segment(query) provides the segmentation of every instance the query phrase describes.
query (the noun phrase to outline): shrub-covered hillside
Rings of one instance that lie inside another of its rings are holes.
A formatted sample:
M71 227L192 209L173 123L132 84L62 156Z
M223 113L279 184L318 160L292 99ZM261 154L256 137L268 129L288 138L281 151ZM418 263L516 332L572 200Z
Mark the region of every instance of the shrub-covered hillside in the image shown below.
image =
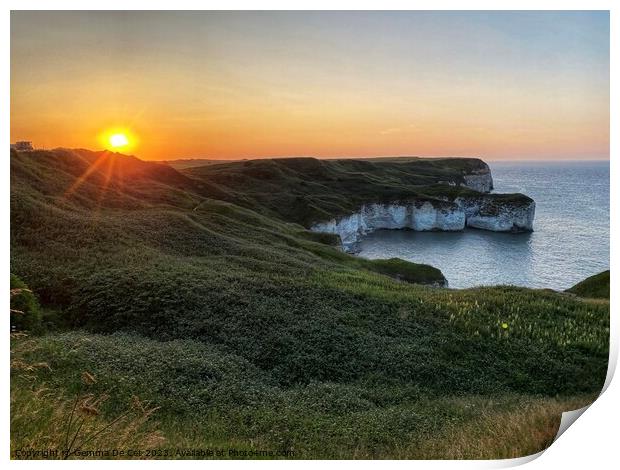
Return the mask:
M112 153L62 150L42 152L11 153L11 269L39 299L46 335L15 340L14 351L12 446L22 446L62 432L62 418L50 410L70 408L71 399L83 389L83 371L97 377L89 391L110 396L99 408L98 420L112 420L135 395L159 408L150 419L168 447L215 446L293 450L299 458L360 457L487 456L468 446L467 435L499 440L493 455L512 456L538 450L551 442L560 407L586 404L601 389L607 366L609 311L606 303L584 301L557 293L512 287L495 287L460 291L419 286L444 280L439 270L396 260L372 262L341 253L330 236L314 234L267 208L252 210L263 198L256 195L258 176L242 205L241 186L210 183L190 170L183 174L170 167ZM529 436L531 422L545 423L538 439L515 437L514 444L500 444L499 428L518 436ZM394 183L382 173L377 173L375 185ZM443 443L450 434L461 446L449 449ZM35 392L46 383L48 402ZM514 417L524 409L528 414L519 421ZM40 409L35 420L27 410ZM369 178L374 172L361 162Z

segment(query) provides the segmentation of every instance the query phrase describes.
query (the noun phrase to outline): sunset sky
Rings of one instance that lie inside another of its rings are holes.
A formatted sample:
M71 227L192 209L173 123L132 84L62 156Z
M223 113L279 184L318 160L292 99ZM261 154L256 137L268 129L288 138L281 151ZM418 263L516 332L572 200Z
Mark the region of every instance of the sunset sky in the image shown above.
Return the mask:
M67 12L32 12L13 12L11 16L11 140L32 140L36 147L103 148L102 135L118 129L130 135L130 152L144 159L205 158L244 158L274 156L383 156L387 155L478 156L487 159L605 159L609 157L609 16L607 12Z

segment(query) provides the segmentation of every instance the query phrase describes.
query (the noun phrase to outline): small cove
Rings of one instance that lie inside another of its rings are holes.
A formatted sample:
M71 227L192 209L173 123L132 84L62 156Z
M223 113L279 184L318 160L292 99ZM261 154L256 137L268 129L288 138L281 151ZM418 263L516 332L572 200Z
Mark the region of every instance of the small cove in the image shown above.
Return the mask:
M609 162L490 162L496 193L521 192L536 200L536 215L533 233L500 233L471 229L460 232L418 232L407 230L380 230L369 234L361 239L359 256L372 259L397 257L413 262L430 264L442 270L452 288L462 288L484 285L508 284L537 288L565 289L588 276L609 268Z

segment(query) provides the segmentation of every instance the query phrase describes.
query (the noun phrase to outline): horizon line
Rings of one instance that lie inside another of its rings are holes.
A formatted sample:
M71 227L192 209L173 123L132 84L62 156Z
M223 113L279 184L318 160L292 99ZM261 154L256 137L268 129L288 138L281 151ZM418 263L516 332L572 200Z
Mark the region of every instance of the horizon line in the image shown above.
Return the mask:
M402 154L396 155L336 156L296 155L245 156L241 157L212 157L206 156L166 158L164 159L145 159L138 154L126 153L118 150L106 149L97 149L95 150L84 147L67 147L60 146L51 148L34 148L33 151L51 151L60 149L73 150L85 150L95 152L102 152L106 151L134 157L147 162L166 162L198 160L213 161L233 161L294 158L312 158L322 160L355 159L368 159L409 158L432 159L459 158L463 159L470 158L491 162L577 162L588 161L611 162L611 156L590 158L554 158L550 157L536 158L516 158L510 157L506 158L486 157L479 155L420 155Z

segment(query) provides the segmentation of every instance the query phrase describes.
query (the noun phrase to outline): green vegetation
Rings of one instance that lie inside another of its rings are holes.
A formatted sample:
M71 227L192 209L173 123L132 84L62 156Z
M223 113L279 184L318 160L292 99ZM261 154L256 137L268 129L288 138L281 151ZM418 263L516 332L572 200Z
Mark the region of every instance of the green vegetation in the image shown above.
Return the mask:
M63 447L55 438L76 398L84 395L83 371L97 378L89 387L97 414L83 426L89 433L115 422L96 438L98 445L272 450L298 458L389 458L512 457L538 451L551 442L562 410L584 406L598 393L606 376L609 328L609 304L588 302L559 293L503 286L458 291L416 285L444 280L437 269L396 260L367 261L338 251L333 236L307 232L297 218L286 219L285 188L275 192L266 173L249 179L246 194L231 164L209 166L218 176L205 178L206 169L194 168L181 173L168 166L110 153L62 150L47 152L11 153L11 271L25 281L38 298L48 321L46 335L13 338L12 411L12 450L42 442ZM377 186L385 176L372 174L383 162L339 162L318 165L318 173L343 165L352 173L358 164L361 181L373 177ZM152 412L117 421L136 399ZM266 162L267 168L291 165L316 167L316 160ZM439 160L435 165L447 173L468 162ZM329 199L326 187L317 192L317 209ZM337 207L346 199L343 191L333 199ZM265 190L259 194L260 178L264 178ZM388 173L397 171L388 160ZM532 422L541 428L532 433Z
M608 270L589 277L570 288L566 292L572 293L578 296L586 298L592 298L609 299L610 295L610 271Z
M513 457L539 451L553 441L562 411L581 407L592 400L594 396L578 395L571 398L502 394L429 394L415 384L374 382L348 383L314 382L304 385L280 386L272 377L243 359L200 341L179 340L160 342L126 334L101 335L74 332L18 342L17 353L27 361L50 360L49 367L41 367L25 378L22 370L13 373L13 448L37 447L63 448L64 423L73 403L72 397L84 392L81 370L90 370L98 380L86 390L95 397L108 396L87 423L94 429L105 427L103 418L123 416L138 395L147 408L160 407L146 419L139 413L99 437L99 444L84 449L138 448L151 449L233 448L246 451L268 449L299 458L478 458ZM67 390L66 397L56 395L58 388ZM39 386L32 386L32 376L38 377ZM40 412L31 417L33 403ZM136 433L127 433L128 427L135 428ZM44 381L46 390L39 391Z

